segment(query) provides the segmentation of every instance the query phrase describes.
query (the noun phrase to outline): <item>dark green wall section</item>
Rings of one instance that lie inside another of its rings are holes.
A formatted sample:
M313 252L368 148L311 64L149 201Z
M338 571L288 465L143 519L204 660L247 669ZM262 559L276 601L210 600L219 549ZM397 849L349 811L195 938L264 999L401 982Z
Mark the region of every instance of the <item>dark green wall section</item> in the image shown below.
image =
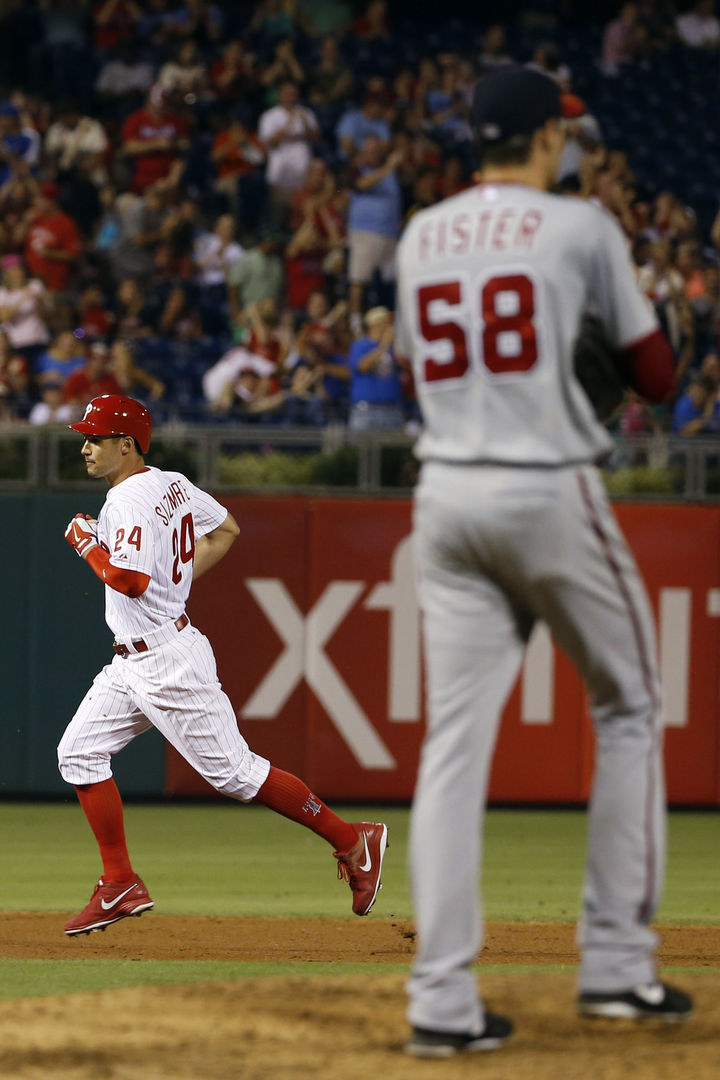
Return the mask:
M0 626L0 795L28 795L73 794L57 772L56 746L65 727L98 671L112 660L112 635L104 621L104 586L64 540L64 529L75 512L98 514L105 491L96 495L35 493L0 495L0 565L2 569L2 610ZM144 734L114 759L114 772L122 793L143 796L161 795L164 787L164 740L152 730Z

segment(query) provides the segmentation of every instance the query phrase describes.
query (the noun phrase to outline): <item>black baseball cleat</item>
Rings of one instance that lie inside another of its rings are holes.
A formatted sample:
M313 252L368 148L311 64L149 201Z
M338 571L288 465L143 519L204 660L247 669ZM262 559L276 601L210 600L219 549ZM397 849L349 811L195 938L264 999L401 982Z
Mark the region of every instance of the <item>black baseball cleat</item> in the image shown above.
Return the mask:
M661 982L656 982L625 991L613 992L582 992L577 999L578 1010L581 1015L594 1018L623 1019L654 1019L670 1023L682 1022L690 1016L693 1010L693 1002L690 996L682 991Z
M510 1039L514 1031L514 1024L508 1019L489 1012L485 1012L485 1028L481 1034L446 1032L414 1027L409 1042L404 1046L405 1053L411 1056L427 1058L449 1058L458 1054L488 1051L498 1049Z

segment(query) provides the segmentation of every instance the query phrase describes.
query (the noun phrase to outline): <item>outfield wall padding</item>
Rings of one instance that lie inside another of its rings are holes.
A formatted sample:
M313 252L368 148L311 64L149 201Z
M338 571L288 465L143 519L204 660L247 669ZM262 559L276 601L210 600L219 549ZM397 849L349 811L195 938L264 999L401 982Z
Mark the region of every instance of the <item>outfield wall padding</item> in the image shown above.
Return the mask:
M419 615L414 597L410 501L402 499L379 499L236 496L223 499L241 525L241 536L221 565L196 582L188 611L215 646L220 677L236 708L239 725L252 747L281 767L301 774L320 796L333 800L408 800L412 791L424 725ZM5 616L0 626L4 694L0 730L0 794L51 794L65 790L55 771L55 743L98 668L111 659L111 637L102 619L102 587L63 541L64 524L75 511L96 512L102 496L34 494L1 497L0 506L6 549ZM720 805L720 670L720 507L624 503L615 509L644 574L659 626L659 650L665 690L668 795L675 805ZM591 782L593 741L583 686L566 658L555 650L544 627L536 628L523 672L505 710L491 779L490 798L502 802L581 803L587 799ZM115 760L119 784L130 795L208 795L209 787L153 733L143 736Z

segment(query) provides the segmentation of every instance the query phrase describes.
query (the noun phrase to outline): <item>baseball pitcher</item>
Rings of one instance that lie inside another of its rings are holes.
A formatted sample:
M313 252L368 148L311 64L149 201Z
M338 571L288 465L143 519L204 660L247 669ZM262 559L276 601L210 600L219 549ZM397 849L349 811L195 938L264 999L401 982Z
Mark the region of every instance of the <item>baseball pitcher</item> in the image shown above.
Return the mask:
M482 941L477 895L482 816L499 717L516 679L533 623L543 619L587 682L597 738L582 921L578 1008L583 1015L681 1020L691 1012L691 998L659 980L653 955L658 940L650 927L663 880L665 833L661 703L652 615L641 579L609 505L597 466L611 445L573 371L573 352L583 314L599 318L632 386L651 401L662 401L673 386L673 356L636 282L623 236L611 216L587 201L548 194L563 147L562 100L556 84L539 72L509 67L477 84L473 123L481 145L482 165L478 185L415 215L399 243L399 351L412 359L425 428L416 450L423 464L415 504L415 536L427 667L428 721L411 821L411 871L419 946L409 985L410 1054L432 1058L499 1047L512 1035L512 1022L483 1009L472 968Z

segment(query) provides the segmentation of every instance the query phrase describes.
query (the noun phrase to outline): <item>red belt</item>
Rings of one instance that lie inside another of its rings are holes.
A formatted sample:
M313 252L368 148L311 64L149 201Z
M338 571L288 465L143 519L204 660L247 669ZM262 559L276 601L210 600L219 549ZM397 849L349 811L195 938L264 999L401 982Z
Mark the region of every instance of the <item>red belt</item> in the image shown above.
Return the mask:
M148 651L149 647L145 640L141 639L131 641L132 649L137 653ZM131 650L123 644L113 643L113 651L120 656L126 658L131 654ZM173 624L179 632L184 629L189 622L187 615L183 614Z

